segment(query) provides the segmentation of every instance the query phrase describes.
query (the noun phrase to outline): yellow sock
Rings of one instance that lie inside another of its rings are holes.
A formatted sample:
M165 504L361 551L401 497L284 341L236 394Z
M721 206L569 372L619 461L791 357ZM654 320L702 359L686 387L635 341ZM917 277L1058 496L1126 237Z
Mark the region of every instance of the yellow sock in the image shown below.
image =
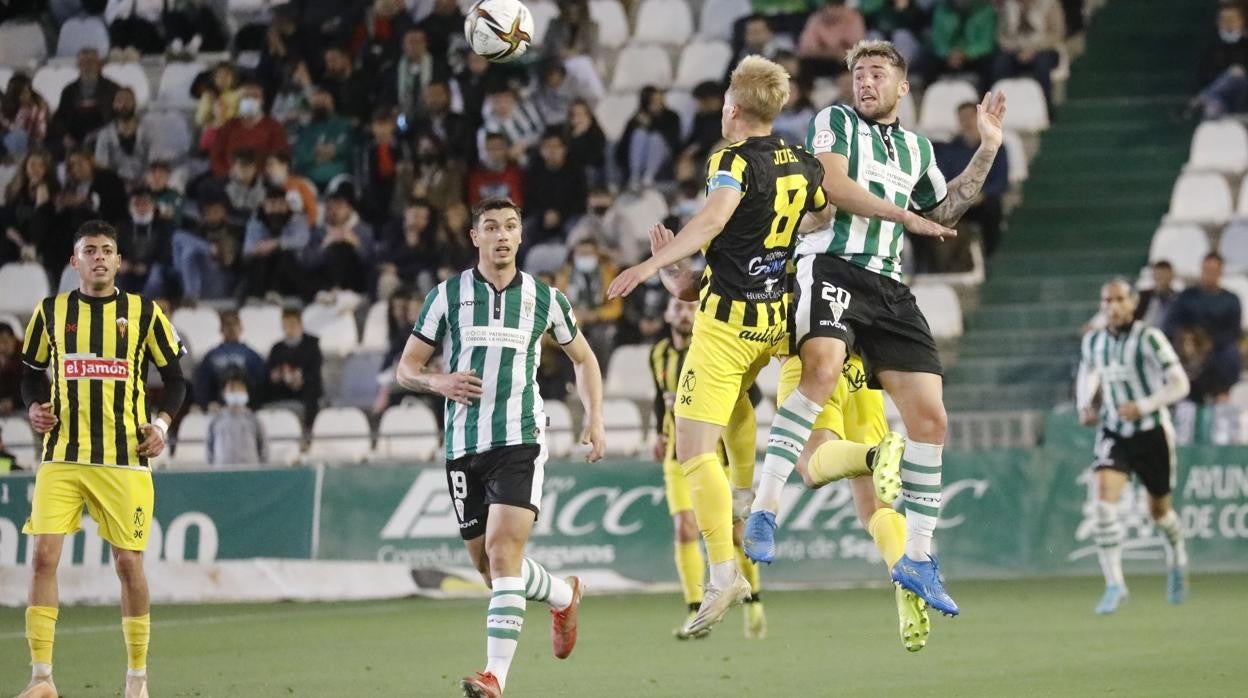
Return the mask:
M868 529L889 570L900 558L904 554L906 539L906 524L905 517L894 509L884 508L876 511L869 520Z
M696 541L688 543L675 543L675 561L686 604L700 604L702 600L702 589L704 581L705 569L699 543Z
M135 671L145 669L146 667L150 636L150 613L141 616L123 617L122 622L123 633L128 655L128 668Z
M753 487L754 473L756 458L756 441L757 423L755 413L747 392L742 394L738 399L724 433L723 440L725 447L729 469L729 476L732 487L739 489L748 489Z
M689 485L696 520L706 542L708 561L712 565L729 561L734 557L732 511L732 501L729 483L717 455L713 452L698 455L682 464L682 471Z
M742 547L738 546L735 550L738 566L744 576L750 585L752 594L757 595L761 592L761 572L758 564L753 562L746 556Z
M865 457L872 446L844 440L833 440L825 443L818 448L812 456L808 465L808 471L814 481L820 485L843 479L871 475Z
M59 613L57 607L37 606L27 607L25 615L26 635L30 651L32 664L41 664L52 665L55 628Z

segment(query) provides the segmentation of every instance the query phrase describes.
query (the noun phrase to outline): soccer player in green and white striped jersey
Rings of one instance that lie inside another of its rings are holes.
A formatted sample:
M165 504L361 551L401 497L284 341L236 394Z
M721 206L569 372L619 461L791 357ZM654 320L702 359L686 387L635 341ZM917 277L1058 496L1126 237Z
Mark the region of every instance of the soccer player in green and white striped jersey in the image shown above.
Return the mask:
M1106 328L1088 332L1083 336L1076 394L1082 423L1100 427L1093 466L1096 473L1097 489L1095 540L1107 587L1095 611L1099 614L1113 613L1128 595L1121 564L1122 527L1116 511L1120 496L1132 473L1137 475L1148 492L1150 514L1166 538L1168 571L1167 595L1171 603L1179 603L1185 598L1187 558L1181 524L1171 500L1176 464L1174 435L1168 408L1189 394L1189 381L1171 345L1161 331L1133 319L1138 299L1129 281L1115 278L1101 288L1101 310L1107 321Z
M563 293L516 269L516 258L522 229L520 208L507 199L490 199L478 204L473 213L472 241L479 250L478 266L443 281L429 293L397 368L397 381L405 388L444 396L448 485L461 531L471 558L493 592L487 615L487 663L485 671L461 681L466 696L488 698L501 696L524 621L526 600L549 602L553 618L552 641L555 657L566 658L575 646L581 586L578 578L558 579L523 553L542 497L546 421L536 380L542 336L551 333L574 364L577 388L586 412L586 428L581 442L591 445L587 460L600 460L606 443L602 415L602 379L598 362L576 324L571 305ZM448 372L429 371L426 366L437 345L443 346Z
M853 107L834 106L820 112L811 123L807 145L825 167L823 187L836 209L832 223L798 239L793 308L793 341L803 364L801 383L778 408L769 437L762 484L774 489L787 478L809 441L812 426L835 389L851 346L864 358L870 387L886 389L900 410L909 438L901 457L902 496L906 503L907 538L905 555L891 568L892 580L944 614L956 615L960 609L946 591L930 549L941 503L941 454L946 429L941 362L931 332L909 289L902 283L899 259L904 232L941 238L955 235L952 227L978 195L1002 141L1003 95L987 95L977 108L981 145L966 170L948 185L935 162L929 140L903 128L898 121L899 101L909 90L906 61L891 43L865 40L851 49L846 59L853 81ZM761 486L745 531L745 550L753 559L764 559L774 551L775 496ZM835 461L861 462L869 445L837 440L819 447L838 451Z

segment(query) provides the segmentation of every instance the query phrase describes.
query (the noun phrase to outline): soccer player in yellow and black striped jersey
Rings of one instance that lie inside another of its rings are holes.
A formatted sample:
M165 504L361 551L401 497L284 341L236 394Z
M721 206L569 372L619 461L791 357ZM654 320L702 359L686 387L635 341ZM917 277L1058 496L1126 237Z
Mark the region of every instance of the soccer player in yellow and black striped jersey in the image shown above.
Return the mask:
M187 394L178 362L183 347L167 317L153 301L119 291L114 283L120 266L116 231L104 221L88 221L77 230L71 264L80 277L80 289L43 299L35 308L26 333L22 359L27 366L21 390L34 430L45 435L29 518L22 532L34 537L33 575L25 625L33 666L31 682L19 698L54 698L58 695L52 680L52 651L58 610L57 569L65 536L79 530L83 506L98 525L100 536L111 544L121 586L122 628L128 656L125 698L147 698L146 659L150 630L148 591L142 560L151 528L154 497L149 461L163 452L168 425ZM158 405L149 405L145 387L148 360L155 364L163 379L164 393Z
M803 216L814 211L821 220L832 219L822 187L823 168L813 156L772 134L772 124L788 97L789 75L779 65L757 56L749 56L733 71L722 114L723 136L732 144L712 154L708 164L707 201L670 244L643 263L620 273L607 291L609 297L624 296L659 271L703 249L707 260L699 308L675 406L678 457L689 484L696 520L706 542L710 576L699 612L684 628L692 635L708 631L734 603L749 597L749 585L737 570L732 537L732 493L715 452L739 395L752 382L786 336L785 277L794 235Z

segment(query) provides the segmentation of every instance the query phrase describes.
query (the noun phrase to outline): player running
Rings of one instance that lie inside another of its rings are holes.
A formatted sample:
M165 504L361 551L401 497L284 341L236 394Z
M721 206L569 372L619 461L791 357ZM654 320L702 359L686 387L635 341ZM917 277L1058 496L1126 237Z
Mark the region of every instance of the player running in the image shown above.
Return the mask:
M44 437L30 514L22 532L34 537L33 573L25 627L33 668L31 682L17 698L57 698L52 675L53 646L58 612L57 572L65 536L79 530L84 505L111 549L121 586L122 628L128 659L124 698L148 697L146 665L150 634L150 604L142 557L148 543L153 512L154 494L149 460L163 453L168 426L182 404L187 389L178 361L184 349L172 325L155 302L116 289L115 280L121 264L115 228L101 220L86 221L76 232L71 265L79 276L79 289L43 299L35 308L24 337L22 393L32 427ZM153 420L150 416L144 377L148 360L157 366L165 387Z
M577 388L587 419L582 442L591 446L587 459L592 462L602 458L606 438L602 418L602 378L597 360L576 324L570 303L563 293L516 269L522 227L520 207L505 199L486 199L474 209L471 237L480 254L477 266L438 284L429 294L396 370L398 383L409 390L433 393L445 397L445 433L448 486L468 553L492 591L487 618L486 670L460 682L466 697L496 698L502 695L524 621L527 599L549 603L553 618L552 641L555 657L566 658L575 647L582 586L578 577L558 578L523 553L541 502L546 451L545 436L546 421L536 379L542 335L550 332L574 364ZM442 345L449 372L435 372L425 367L438 345Z
M836 210L833 223L798 241L794 301L794 342L803 364L800 386L779 406L769 437L763 482L773 473L788 473L801 454L826 401L833 394L851 346L862 353L870 387L886 389L897 404L908 434L901 470L907 522L906 552L892 569L891 578L943 613L957 615L959 608L945 590L930 548L941 504L941 454L946 428L940 358L929 328L909 289L901 281L900 253L904 231L941 238L956 235L950 228L976 199L1002 140L1003 95L988 95L978 107L982 144L965 171L948 186L936 164L930 140L901 128L897 119L900 99L909 91L905 60L888 41L860 41L846 58L853 79L854 105L825 108L813 119L807 144L824 166L823 186ZM775 514L756 500L745 534L746 551L754 560L769 561L775 556Z
M1123 533L1116 507L1132 473L1137 475L1147 491L1151 517L1167 539L1167 600L1181 604L1187 592L1187 557L1180 518L1173 509L1171 497L1176 469L1175 439L1168 407L1186 397L1191 385L1171 345L1162 332L1133 319L1138 299L1130 282L1116 278L1102 286L1100 305L1108 327L1088 332L1083 336L1077 386L1077 401L1082 424L1101 427L1094 451L1097 489L1095 538L1106 587L1095 613L1111 614L1129 597L1122 570L1121 544Z
M736 402L786 336L785 269L795 231L805 212L826 210L826 200L820 185L823 169L813 157L771 133L773 122L788 98L789 76L779 65L757 56L748 56L733 70L722 113L722 133L731 144L709 157L706 203L667 247L644 262L620 273L608 289L609 298L622 297L665 267L704 249L707 263L702 281L701 298L675 404L677 456L689 485L695 518L706 542L710 575L698 613L683 628L690 635L707 632L732 606L750 596L750 588L734 561L732 494L716 451Z

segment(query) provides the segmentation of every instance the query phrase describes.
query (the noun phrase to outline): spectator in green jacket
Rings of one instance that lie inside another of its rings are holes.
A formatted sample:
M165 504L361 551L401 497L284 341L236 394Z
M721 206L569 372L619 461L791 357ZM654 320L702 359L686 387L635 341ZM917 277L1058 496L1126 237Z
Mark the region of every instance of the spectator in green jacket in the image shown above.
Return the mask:
M996 11L991 0L940 0L934 9L926 56L919 71L928 85L944 74L973 74L981 92L985 90L992 58L996 48Z
M334 98L328 90L319 87L313 91L310 102L312 118L308 124L300 129L294 145L294 169L314 182L321 191L325 190L330 181L339 176L350 173L355 155L355 139L354 130L349 120L335 113Z

